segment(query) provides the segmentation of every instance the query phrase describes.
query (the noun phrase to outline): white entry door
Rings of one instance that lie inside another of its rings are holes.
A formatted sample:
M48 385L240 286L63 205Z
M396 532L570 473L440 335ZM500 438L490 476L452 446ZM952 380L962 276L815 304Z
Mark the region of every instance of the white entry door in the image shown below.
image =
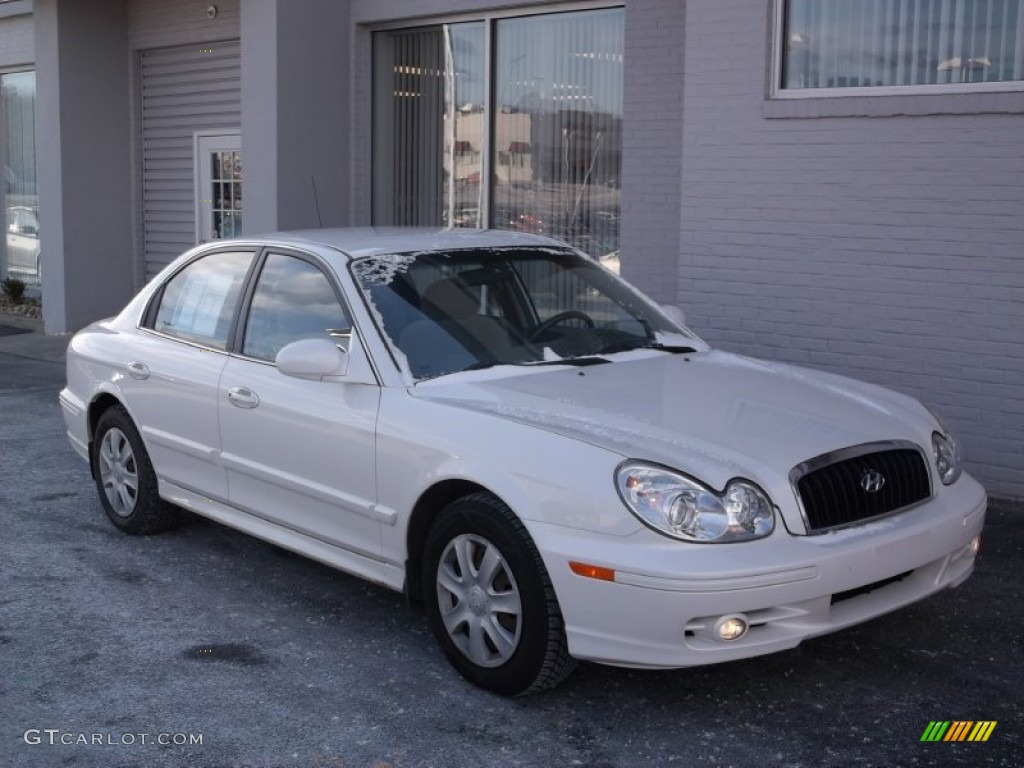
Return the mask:
M236 132L222 133L196 133L194 142L196 191L196 239L199 244L214 239L235 237L242 234L242 170L240 133Z

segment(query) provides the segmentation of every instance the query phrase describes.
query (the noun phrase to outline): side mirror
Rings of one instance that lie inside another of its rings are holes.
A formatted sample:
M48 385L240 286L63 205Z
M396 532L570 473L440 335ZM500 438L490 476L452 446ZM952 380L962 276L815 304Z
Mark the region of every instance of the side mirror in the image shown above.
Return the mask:
M323 381L341 381L349 383L375 384L376 380L368 358L355 331L333 332L334 339L324 337L299 340L286 345L277 354L275 364L283 375L299 378ZM339 345L338 341L347 341L347 349Z
M296 341L288 344L279 351L275 359L278 370L284 375L299 378L321 380L326 377L344 376L348 367L348 354L329 338L310 338Z
M665 315L677 325L681 327L685 327L685 313L679 306L673 305L661 305L660 308Z

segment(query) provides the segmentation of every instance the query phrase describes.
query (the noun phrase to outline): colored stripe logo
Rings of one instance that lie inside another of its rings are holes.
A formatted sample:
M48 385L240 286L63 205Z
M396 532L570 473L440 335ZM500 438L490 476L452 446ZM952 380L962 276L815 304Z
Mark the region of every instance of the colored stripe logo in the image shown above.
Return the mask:
M923 742L952 741L961 742L965 741L976 742L987 741L997 725L997 721L930 721L920 739Z

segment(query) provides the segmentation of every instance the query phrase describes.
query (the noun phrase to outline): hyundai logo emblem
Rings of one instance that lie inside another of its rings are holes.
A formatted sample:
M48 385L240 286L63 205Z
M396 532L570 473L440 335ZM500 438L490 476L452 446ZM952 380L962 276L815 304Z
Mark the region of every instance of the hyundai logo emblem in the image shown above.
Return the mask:
M882 489L886 481L886 477L876 470L870 469L863 474L860 480L860 485L865 492L870 493L876 493Z

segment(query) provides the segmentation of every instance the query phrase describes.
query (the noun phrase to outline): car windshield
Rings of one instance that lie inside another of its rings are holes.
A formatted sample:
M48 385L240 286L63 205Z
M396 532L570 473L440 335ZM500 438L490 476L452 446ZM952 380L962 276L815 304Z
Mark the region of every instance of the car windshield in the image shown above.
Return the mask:
M577 252L565 249L517 247L457 250L371 256L353 261L350 268L395 355L417 380L505 364L520 365L603 362L602 356L639 348L658 348L685 352L696 341L674 325L645 298L614 275Z

